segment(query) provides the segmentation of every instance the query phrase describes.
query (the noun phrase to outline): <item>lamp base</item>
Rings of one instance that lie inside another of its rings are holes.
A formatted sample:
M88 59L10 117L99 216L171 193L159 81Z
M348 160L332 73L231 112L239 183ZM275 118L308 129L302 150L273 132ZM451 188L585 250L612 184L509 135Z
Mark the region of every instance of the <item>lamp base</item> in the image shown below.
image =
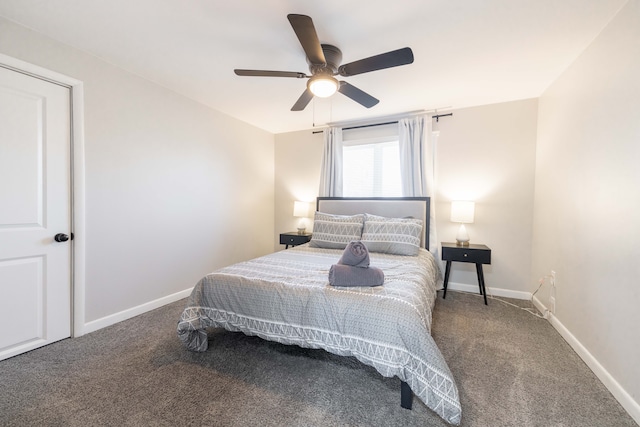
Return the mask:
M307 222L303 216L299 221L297 226L298 234L303 235L301 234L305 234Z
M457 246L469 246L469 236L465 227L464 223L461 223L458 232L456 236L456 242Z

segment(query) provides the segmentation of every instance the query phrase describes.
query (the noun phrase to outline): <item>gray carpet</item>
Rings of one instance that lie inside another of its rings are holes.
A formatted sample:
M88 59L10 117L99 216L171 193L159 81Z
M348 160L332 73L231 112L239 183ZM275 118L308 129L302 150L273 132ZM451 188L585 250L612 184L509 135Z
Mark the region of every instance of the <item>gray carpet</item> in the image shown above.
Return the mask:
M180 301L77 339L70 339L0 362L0 426L183 426L443 426L447 425L415 398L411 412L400 407L400 383L398 379L383 378L374 370L350 358L334 356L323 351L283 345L220 330L210 331L211 346L206 353L190 353L183 348L176 335L176 322L186 301ZM516 308L491 300L486 307L476 295L450 292L446 300L438 299L434 315L433 334L451 368L459 388L463 410L462 426L637 426L595 376L547 322Z

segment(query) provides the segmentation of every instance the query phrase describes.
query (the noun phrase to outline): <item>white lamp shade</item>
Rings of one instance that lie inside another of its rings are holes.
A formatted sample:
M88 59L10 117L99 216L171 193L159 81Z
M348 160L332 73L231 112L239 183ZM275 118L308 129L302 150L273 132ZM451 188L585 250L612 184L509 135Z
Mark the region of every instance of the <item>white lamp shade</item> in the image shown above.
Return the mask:
M474 208L475 204L471 201L452 201L451 206L451 221L459 223L474 223Z
M311 92L316 96L321 97L328 97L332 95L337 91L338 85L338 81L331 76L323 76L315 77L311 78L308 82L308 87Z
M296 217L308 217L309 211L309 203L300 201L295 201L294 204L293 216Z

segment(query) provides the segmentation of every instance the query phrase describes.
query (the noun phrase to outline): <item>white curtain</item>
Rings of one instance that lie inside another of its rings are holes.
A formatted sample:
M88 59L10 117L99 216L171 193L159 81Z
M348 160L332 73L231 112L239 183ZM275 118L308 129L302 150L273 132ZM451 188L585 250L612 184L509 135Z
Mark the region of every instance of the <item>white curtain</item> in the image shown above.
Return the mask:
M326 197L341 197L343 194L343 155L342 128L335 127L331 127L323 130L324 140L324 147L322 161L319 192L319 196Z
M436 231L435 200L435 143L437 136L432 133L432 120L430 116L418 116L399 120L399 144L400 166L402 181L403 195L409 197L430 197L430 216L429 243L429 250L439 261L439 243Z

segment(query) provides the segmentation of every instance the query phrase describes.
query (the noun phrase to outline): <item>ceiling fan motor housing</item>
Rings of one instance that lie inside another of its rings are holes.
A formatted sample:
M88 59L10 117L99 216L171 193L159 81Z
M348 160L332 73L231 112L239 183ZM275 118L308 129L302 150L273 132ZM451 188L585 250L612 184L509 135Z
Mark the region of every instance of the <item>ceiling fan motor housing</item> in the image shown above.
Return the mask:
M335 46L327 44L321 44L322 50L325 57L326 64L312 64L307 57L307 61L309 64L309 69L312 75L321 74L326 74L333 75L337 74L338 69L340 64L342 60L342 53L340 49Z

